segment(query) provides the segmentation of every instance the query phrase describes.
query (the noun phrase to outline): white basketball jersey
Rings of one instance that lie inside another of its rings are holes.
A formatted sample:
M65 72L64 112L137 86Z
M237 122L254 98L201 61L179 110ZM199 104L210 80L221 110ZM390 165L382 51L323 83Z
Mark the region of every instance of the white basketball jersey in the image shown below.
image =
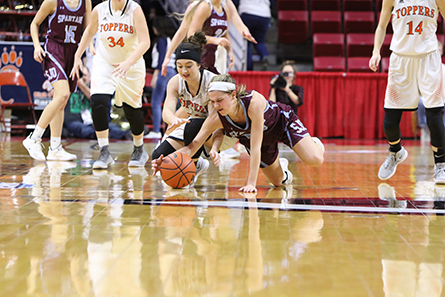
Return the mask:
M206 118L208 115L207 103L210 101L206 98L208 97L207 90L211 79L216 75L207 70L203 70L201 74L201 80L199 90L196 96L193 97L190 93L186 84L184 80L178 75L179 86L178 90L179 98L181 106L185 108L189 116L193 118Z
M107 62L111 64L115 64L123 62L134 52L139 43L134 26L133 11L140 6L132 0L127 0L122 11L112 11L111 4L111 0L108 1L104 2L97 5L99 27L98 30L100 42L96 53Z
M436 34L439 11L435 0L394 0L394 8L392 12L392 17L393 35L390 48L393 52L403 55L414 55L425 54L437 50L438 44Z

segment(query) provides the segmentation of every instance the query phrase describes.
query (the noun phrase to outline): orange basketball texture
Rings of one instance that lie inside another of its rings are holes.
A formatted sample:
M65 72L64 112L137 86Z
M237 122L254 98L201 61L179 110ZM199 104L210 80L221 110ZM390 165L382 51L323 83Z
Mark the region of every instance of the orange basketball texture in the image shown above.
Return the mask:
M167 156L166 156L160 166L160 171L162 178L166 184L174 188L182 188L190 184L193 180L195 176L196 172L196 168L194 163L190 156L183 154L179 152L175 152Z

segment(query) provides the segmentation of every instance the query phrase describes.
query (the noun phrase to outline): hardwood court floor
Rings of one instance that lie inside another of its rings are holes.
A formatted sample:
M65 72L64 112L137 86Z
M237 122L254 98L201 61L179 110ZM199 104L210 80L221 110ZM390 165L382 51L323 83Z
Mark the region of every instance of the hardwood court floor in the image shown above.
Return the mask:
M445 187L435 186L432 180L433 162L429 147L416 141L405 141L409 156L390 180L383 184L377 177L377 170L387 155L385 141L324 141L326 145L325 163L319 168L306 167L287 147L282 147L282 156L287 157L294 175L292 187L272 188L261 174L258 183L259 193L255 196L242 196L237 189L244 184L248 168L248 157L244 152L240 159L225 163L222 168L215 168L212 164L193 189L175 190L165 188L158 177L152 177L149 162L143 170L129 170L127 164L132 148L131 142L111 142L110 149L117 162L107 171L92 171L91 163L98 155L93 142L73 140L64 143L67 150L80 156L77 162L37 162L30 159L21 144L22 138L1 138L0 187L0 296L307 296L444 296L444 215ZM155 143L145 143L146 150L152 152Z

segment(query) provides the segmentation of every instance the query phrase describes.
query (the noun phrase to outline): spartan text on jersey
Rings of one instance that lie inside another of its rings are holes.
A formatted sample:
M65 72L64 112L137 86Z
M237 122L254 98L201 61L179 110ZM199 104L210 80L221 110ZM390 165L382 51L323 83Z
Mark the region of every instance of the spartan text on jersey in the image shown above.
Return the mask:
M218 26L227 26L227 20L221 19L211 19L211 27Z
M84 16L83 18L83 16L65 15L58 15L58 23L67 22L76 22L74 23L82 24Z
M185 99L180 97L179 99L180 101L181 106L182 106L187 109L191 109L197 112L202 113L208 113L207 107L200 105L189 100L185 100Z
M126 24L120 23L107 23L105 24L101 24L100 27L100 32L115 31L123 32L131 34L135 33L134 32L133 26L130 26Z
M423 6L414 5L410 6L406 6L396 10L397 16L397 18L413 15L418 15L425 16L433 18L435 17L435 9L430 9L429 7Z

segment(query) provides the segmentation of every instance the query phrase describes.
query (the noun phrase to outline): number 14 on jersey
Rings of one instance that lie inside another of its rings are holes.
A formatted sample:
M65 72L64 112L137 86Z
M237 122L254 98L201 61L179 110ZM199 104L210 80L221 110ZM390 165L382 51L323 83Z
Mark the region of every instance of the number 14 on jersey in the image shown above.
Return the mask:
M419 35L422 34L423 28L423 21L421 21L415 28L413 32L413 23L412 21L407 23L408 27L408 31L407 35L414 35L414 32L418 33Z

